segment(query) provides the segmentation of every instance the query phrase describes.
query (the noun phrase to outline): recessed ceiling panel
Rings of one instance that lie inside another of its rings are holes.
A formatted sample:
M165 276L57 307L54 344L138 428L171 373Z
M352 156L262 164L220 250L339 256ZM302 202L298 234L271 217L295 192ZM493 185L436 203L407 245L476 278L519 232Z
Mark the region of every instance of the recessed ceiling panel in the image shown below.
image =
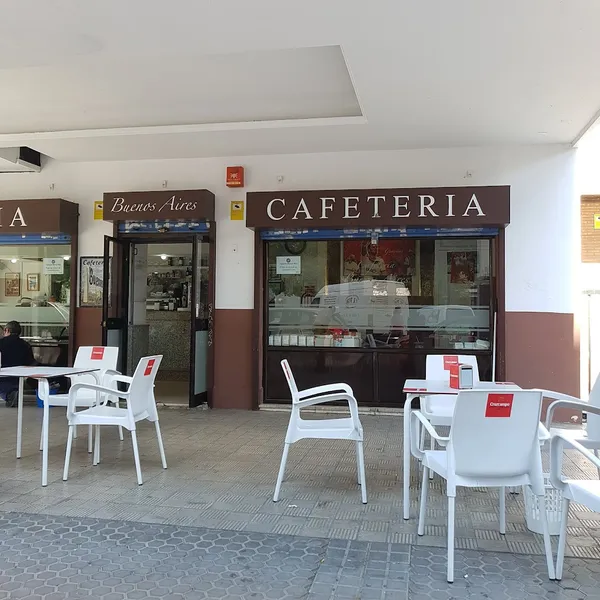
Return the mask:
M108 63L93 56L73 64L38 67L16 70L0 69L0 133L22 133L150 126L225 123L358 116L362 113L341 51L338 46L319 47L220 55L169 55L136 57L132 56Z

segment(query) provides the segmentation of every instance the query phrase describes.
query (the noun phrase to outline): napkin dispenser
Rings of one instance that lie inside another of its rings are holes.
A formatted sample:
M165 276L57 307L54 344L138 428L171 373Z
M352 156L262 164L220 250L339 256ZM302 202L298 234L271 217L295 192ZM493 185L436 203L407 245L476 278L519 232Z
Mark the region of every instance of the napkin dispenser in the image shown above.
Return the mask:
M456 364L450 365L449 371L450 379L450 387L454 389L472 389L474 382L473 367L470 365L460 363Z

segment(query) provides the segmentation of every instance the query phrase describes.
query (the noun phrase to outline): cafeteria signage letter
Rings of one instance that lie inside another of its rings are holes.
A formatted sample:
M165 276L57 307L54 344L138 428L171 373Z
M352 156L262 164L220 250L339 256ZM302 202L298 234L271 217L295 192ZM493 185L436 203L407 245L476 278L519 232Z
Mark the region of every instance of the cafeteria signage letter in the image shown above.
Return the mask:
M43 274L48 275L60 275L64 274L64 258L43 258Z
M301 274L301 256L277 256L276 259L276 275L297 275Z

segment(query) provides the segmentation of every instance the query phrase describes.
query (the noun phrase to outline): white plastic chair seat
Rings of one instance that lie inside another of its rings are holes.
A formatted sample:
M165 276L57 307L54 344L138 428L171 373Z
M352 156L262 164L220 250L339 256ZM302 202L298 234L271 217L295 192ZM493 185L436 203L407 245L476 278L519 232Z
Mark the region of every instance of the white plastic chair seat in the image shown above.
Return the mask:
M81 390L77 398L77 406L83 407L86 406L92 406L97 402L97 397L95 393L85 393L85 390ZM56 394L49 396L49 403L51 406L64 407L68 407L69 395L67 394Z
M563 497L580 504L582 504L596 512L600 512L600 480L569 480L564 481Z
M121 425L127 429L131 429L128 417L128 411L127 409L104 405L98 405L76 412L71 418L72 425L95 425L110 424L114 425L117 420L122 421ZM148 416L140 415L141 420Z
M308 420L302 419L298 420L296 429L301 433L301 438L322 438L357 440L362 439L360 432L356 429L352 418L339 418L335 419L312 419Z

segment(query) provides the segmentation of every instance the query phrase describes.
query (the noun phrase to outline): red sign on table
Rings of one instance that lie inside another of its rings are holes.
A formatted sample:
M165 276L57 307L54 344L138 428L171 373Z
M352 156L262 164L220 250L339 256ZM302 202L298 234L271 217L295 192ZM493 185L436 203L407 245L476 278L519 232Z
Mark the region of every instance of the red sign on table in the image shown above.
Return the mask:
M508 418L511 416L514 394L494 393L488 394L485 416L487 418Z
M152 372L153 367L155 363L155 359L150 359L148 362L144 372L144 376L149 376Z
M458 363L458 356L444 356L443 359L444 370L449 370L451 369L453 365L457 365Z
M93 347L91 353L91 360L102 360L104 355L105 348L103 347Z

